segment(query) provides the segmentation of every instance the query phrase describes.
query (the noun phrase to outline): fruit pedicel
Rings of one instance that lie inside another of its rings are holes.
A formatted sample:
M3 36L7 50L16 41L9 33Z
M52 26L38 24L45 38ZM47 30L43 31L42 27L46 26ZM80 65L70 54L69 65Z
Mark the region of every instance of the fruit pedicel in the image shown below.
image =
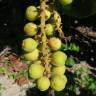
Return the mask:
M61 46L62 44L62 40L60 36L61 33L62 35L61 23L61 19L60 15L55 9L51 10L50 10L49 6L46 5L48 4L45 4L49 1L43 0L40 1L40 6L34 6L32 5L27 7L25 12L25 16L28 21L28 23L24 25L24 30L25 36L26 34L28 38L25 38L22 43L22 48L24 51L24 56L25 60L31 61L33 63L28 67L29 77L34 80L35 80L37 88L41 91L45 91L51 88L56 91L62 91L65 87L67 82L67 78L65 74L66 68L65 63L67 59L67 55L64 52L60 51ZM68 0L68 3L67 0L60 0L61 3L65 3L65 5L70 3L71 1L72 0ZM37 25L37 24L33 22L37 20L41 21L40 22L40 25ZM59 33L59 36L57 36L55 35ZM45 7L47 6L47 8Z

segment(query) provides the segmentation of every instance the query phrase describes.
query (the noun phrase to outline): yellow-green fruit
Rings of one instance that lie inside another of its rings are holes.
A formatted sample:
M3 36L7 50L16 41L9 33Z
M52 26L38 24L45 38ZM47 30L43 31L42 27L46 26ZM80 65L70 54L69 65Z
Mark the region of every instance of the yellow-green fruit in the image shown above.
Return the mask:
M35 48L36 50L36 48L38 45L38 44L35 40L31 38L26 38L28 39L24 39L22 43L22 47L24 51L28 52L32 52Z
M46 24L45 27L45 32L47 36L52 36L54 32L54 26L51 24Z
M63 75L64 74L66 69L65 64L64 66L54 67L52 69L52 75Z
M43 76L44 71L44 67L40 64L38 62L33 64L29 67L29 76L34 79L37 79Z
M51 14L52 13L48 10L45 10L45 16L46 22L49 18L50 20Z
M25 34L28 36L35 36L37 34L38 30L38 28L36 24L30 22L30 23L25 24L24 29Z
M30 61L34 61L38 59L39 55L39 50L37 49L35 49L31 52L25 53L24 56L25 59Z
M65 88L67 81L67 79L65 75L61 76L62 75L54 75L53 77L52 75L51 82L51 88L55 90L56 91L61 91Z
M28 19L30 21L35 21L37 19L38 15L38 9L34 6L31 6L27 7L25 14L26 15L26 19Z
M60 49L61 47L61 40L59 38L53 37L54 38L50 38L49 43L50 48L55 51Z
M74 0L59 0L60 2L63 6L71 4L73 1Z
M67 56L64 52L58 51L56 53L55 51L52 55L52 62L51 63L56 66L64 66L65 64L66 58L67 60Z
M44 77L39 78L37 81L37 86L40 91L44 91L48 89L50 86L50 81L48 77L42 76Z

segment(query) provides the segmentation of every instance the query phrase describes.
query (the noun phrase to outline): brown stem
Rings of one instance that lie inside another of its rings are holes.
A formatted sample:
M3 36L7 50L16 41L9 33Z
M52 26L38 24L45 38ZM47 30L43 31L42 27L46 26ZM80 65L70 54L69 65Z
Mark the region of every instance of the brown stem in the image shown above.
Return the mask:
M49 96L55 96L55 94L54 90L50 89L49 90Z

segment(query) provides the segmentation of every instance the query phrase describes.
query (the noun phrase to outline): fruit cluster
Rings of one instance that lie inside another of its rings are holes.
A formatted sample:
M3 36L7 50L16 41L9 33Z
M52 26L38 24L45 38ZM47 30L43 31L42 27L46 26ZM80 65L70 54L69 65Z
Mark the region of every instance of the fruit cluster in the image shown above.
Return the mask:
M43 37L43 35L39 31L41 27L40 26L42 25L38 25L34 23L35 21L40 19L40 16L41 12L40 7L30 6L28 7L27 7L25 15L27 20L30 21L29 23L25 24L24 29L25 34L30 37L23 40L22 44L22 48L24 51L24 58L29 61L32 61L32 64L30 65L28 70L30 78L34 79L36 82L37 86L40 91L44 91L48 89L50 87L56 91L60 91L64 89L66 85L67 81L67 77L64 74L66 69L65 64L67 57L67 56L64 52L60 51L61 46L62 42L59 38L54 35L56 31L56 22L59 20L61 22L60 16L57 12L54 16L52 13L48 8L44 10L45 16L45 23L44 30L46 37L45 35L45 39ZM45 46L47 46L47 49L44 50L47 50L48 54L50 54L48 58L45 58L43 57L46 57L46 53L45 55L42 55L42 49L44 49L44 47L42 43L44 43L44 39L45 41L46 42ZM48 63L47 65L44 61L47 61ZM49 67L49 72L47 72ZM42 58L43 58L45 59L43 60ZM50 22L52 21L53 23ZM42 38L43 38L43 39L39 39ZM46 23L47 21L47 25Z

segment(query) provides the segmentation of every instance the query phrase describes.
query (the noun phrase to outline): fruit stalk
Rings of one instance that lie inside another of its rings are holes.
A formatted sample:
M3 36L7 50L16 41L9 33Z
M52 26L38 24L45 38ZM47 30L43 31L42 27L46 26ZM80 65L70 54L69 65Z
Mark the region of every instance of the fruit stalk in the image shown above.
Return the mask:
M49 55L47 41L47 37L45 31L45 24L46 20L45 15L46 4L47 0L40 0L40 5L41 3L40 7L41 13L40 15L41 19L41 27L40 25L41 29L41 31L42 37L41 35L42 45L42 61L45 67L45 74L43 75L47 75L45 76L50 77L50 70L49 59Z

